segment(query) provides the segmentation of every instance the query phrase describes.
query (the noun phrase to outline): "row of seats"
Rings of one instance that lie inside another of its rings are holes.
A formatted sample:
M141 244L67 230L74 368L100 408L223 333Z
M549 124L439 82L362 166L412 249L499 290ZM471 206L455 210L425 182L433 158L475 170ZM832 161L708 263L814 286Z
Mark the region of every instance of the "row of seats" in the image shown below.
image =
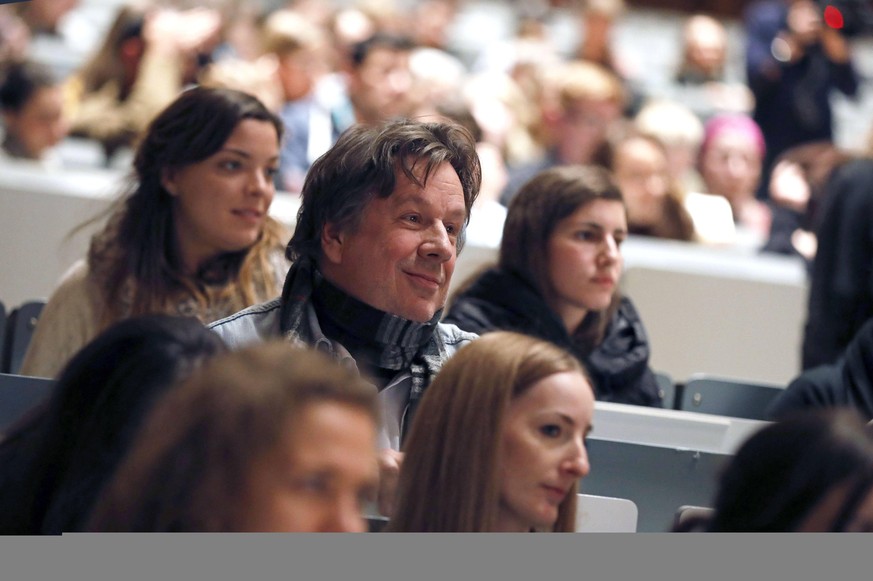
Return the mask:
M584 532L607 533L611 532L622 533L628 533L637 532L638 520L638 509L636 504L628 499L587 494L577 494L577 509L575 532ZM370 532L383 532L389 523L389 518L378 515L368 515L367 519Z
M683 383L674 383L668 374L657 372L656 377L664 403L663 408L759 420L766 420L765 412L770 403L784 390L784 385L765 382L757 382L714 376L706 374L693 374L689 380Z
M711 503L722 467L744 441L768 422L692 412L596 402L593 431L587 445L592 471L582 482L577 530L593 532L663 532L671 526L678 508L685 505L706 506ZM0 433L49 396L56 381L2 373L0 377ZM375 521L370 524L377 529L385 524Z
M36 325L37 321L47 301L39 299L25 302L12 309L7 313L7 307L0 301L0 373L8 373L15 374L19 371Z
M48 397L54 384L54 380L17 375L40 314L45 304L41 299L23 303L8 311L4 303L0 301L0 435L30 410Z

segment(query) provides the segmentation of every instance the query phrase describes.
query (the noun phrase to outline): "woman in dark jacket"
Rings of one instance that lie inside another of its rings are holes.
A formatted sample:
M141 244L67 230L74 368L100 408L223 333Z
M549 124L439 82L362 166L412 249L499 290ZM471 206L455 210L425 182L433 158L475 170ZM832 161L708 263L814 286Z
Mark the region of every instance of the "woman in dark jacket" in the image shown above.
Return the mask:
M621 242L627 237L627 214L621 193L603 168L592 166L562 166L542 171L525 184L510 204L504 228L498 266L485 271L457 293L443 321L479 334L498 329L517 331L548 340L574 353L584 364L591 377L597 400L660 407L661 401L654 375L648 365L649 353L648 339L640 318L629 299L619 294L618 285L622 269Z

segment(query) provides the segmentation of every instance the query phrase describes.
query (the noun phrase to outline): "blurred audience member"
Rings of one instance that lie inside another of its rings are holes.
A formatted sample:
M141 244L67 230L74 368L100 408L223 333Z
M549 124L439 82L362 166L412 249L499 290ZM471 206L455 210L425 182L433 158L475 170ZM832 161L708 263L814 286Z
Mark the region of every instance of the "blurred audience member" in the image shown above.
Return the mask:
M76 351L111 323L137 314L164 313L196 316L205 324L278 294L288 266L283 256L284 229L268 214L275 190L272 182L278 162L282 122L251 95L229 90L198 88L185 91L152 122L138 148L130 188L112 209L103 230L92 238L87 258L77 262L65 275L43 310L22 366L22 374L53 377Z
M409 61L413 84L411 95L413 106L412 116L418 111L431 111L444 101L458 97L462 90L467 74L466 67L458 58L443 50L430 47L417 47L411 52Z
M195 319L157 315L129 319L117 323L95 338L70 360L58 378L52 396L12 428L0 444L0 534L57 534L83 531L92 508L133 442L136 432L153 403L177 381L183 379L204 361L226 349L220 339Z
M187 11L152 7L146 2L131 2L120 9L101 46L88 63L67 82L67 99L72 125L71 134L95 139L102 143L109 158L121 147L133 147L137 138L156 114L171 102L186 85L195 81L201 67L218 41L221 22L218 11L198 7Z
M873 316L873 242L873 158L861 158L844 164L835 169L827 183L824 197L816 212L815 234L817 242L817 250L812 264L806 325L804 331L802 364L804 369L835 362L864 323Z
M437 49L451 53L449 45L449 33L458 11L458 0L420 0L412 6L408 17L412 30L412 36L417 46Z
M88 528L94 532L365 532L364 504L375 495L378 476L376 453L377 406L374 389L366 381L319 352L300 349L283 342L262 344L217 357L157 402L95 509Z
M31 37L29 29L16 14L13 6L4 5L0 7L0 63L4 63L21 60L26 58Z
M574 61L550 69L546 74L541 105L542 121L545 129L547 148L547 154L538 162L510 169L509 185L502 195L503 204L508 205L520 186L541 170L557 165L576 164L587 164L593 162L595 154L605 141L609 133L621 119L625 103L625 91L620 79L602 66L585 61Z
M588 0L581 12L582 38L576 52L576 58L601 65L620 77L625 76L622 68L616 61L612 45L614 28L616 22L627 10L624 0Z
M621 80L625 88L626 97L624 107L624 114L630 118L637 113L643 101L642 94L634 86L631 79L636 71L630 71L628 65L618 59L613 49L615 26L628 10L624 0L586 0L584 8L580 11L581 41L575 52L577 59L598 64L609 70Z
M722 80L724 76L727 57L727 47L728 41L727 32L723 24L718 20L706 14L694 14L687 19L682 28L682 58L676 76L677 82L684 84L699 84Z
M461 91L470 108L471 112L482 131L482 141L494 145L501 153L508 166L521 166L537 160L542 154L542 148L535 133L536 117L535 104L528 100L518 84L509 74L498 72L484 72L467 76Z
M592 427L594 400L590 384L582 367L569 353L549 343L517 333L497 332L483 337L464 347L445 365L423 399L404 450L406 457L399 482L398 503L387 529L396 532L574 532L578 481L590 472L585 440Z
M725 197L730 204L737 229L737 243L743 247L760 249L769 237L772 218L770 206L754 197L761 178L761 170L766 148L764 138L758 126L749 116L724 114L713 117L707 121L699 155L699 170L704 182L706 193Z
M273 60L266 58L259 58L252 60L245 60L234 57L226 57L205 66L199 76L198 83L200 87L231 89L248 93L260 100L268 110L278 114L282 108L283 100L281 88L276 81L276 64Z
M815 229L819 219L819 210L824 205L828 181L835 169L855 158L856 154L838 147L830 141L818 141L795 146L782 153L777 159L771 174L769 196L772 203L773 217L769 239L763 250L770 252L801 256L810 270L817 250Z
M53 35L58 35L61 21L67 14L79 5L80 0L29 0L19 3L14 7L18 15L29 29L32 35L44 34Z
M413 79L409 61L414 45L410 37L398 34L378 32L367 39L353 45L347 61L348 103L334 108L332 112L339 128L343 130L355 123L377 124L393 118L406 117L412 112L414 105L412 97Z
M330 13L325 24L330 41L331 52L330 65L331 70L340 70L347 66L346 61L351 52L354 45L371 37L377 32L377 25L372 16L355 4L336 7Z
M705 119L715 114L728 112L741 113L750 113L754 105L752 93L742 78L733 78L729 69L729 36L724 23L707 14L697 13L688 17L682 28L681 46L681 59L675 74L675 80L681 87L675 96L683 100Z
M467 129L476 141L476 150L482 170L482 180L479 192L471 210L470 221L465 232L465 242L475 246L495 248L499 246L507 210L499 201L499 197L507 183L507 169L502 153L494 144L484 140L484 133L464 100L457 96L447 97L436 105L432 117L438 120L455 122ZM427 120L427 115L418 119Z
M671 178L666 148L656 137L636 131L631 126L615 132L601 147L593 160L611 171L613 177L623 196L627 209L628 233L667 239L690 241L695 239L695 225L692 217L683 205L684 194Z
M698 116L687 106L676 100L662 99L653 99L646 102L633 119L636 128L643 133L652 135L661 141L667 149L669 170L672 178L687 192L704 192L703 182L697 169L697 161L704 134L704 125Z
M274 12L267 17L262 28L262 44L265 54L271 56L276 62L276 74L281 92L280 114L287 132L282 148L277 186L282 190L295 193L300 192L306 173L313 162L331 146L346 127L337 125L330 112L331 104L318 90L318 82L328 71L326 37L324 31L298 13L286 9Z
M59 161L52 154L52 148L67 136L68 125L63 109L63 97L61 85L54 77L50 70L39 64L30 62L14 62L0 68L0 110L3 120L3 138L0 156L38 161L49 167L58 165Z
M619 293L619 281L623 265L620 245L628 235L627 216L621 193L603 168L592 166L565 166L544 170L525 184L510 204L501 242L499 263L462 286L452 302L444 320L470 332L481 334L500 329L523 333L547 340L570 351L587 367L598 400L653 406L661 406L657 384L648 364L650 349L644 326L630 300Z
M777 156L790 147L811 141L834 140L831 94L834 90L854 98L858 89L859 79L854 67L849 41L840 31L824 24L819 3L812 0L760 0L748 6L744 14L746 37L746 77L754 97L754 118L763 132L766 142L766 155L763 166L763 179L758 191L758 198L766 198L771 168Z

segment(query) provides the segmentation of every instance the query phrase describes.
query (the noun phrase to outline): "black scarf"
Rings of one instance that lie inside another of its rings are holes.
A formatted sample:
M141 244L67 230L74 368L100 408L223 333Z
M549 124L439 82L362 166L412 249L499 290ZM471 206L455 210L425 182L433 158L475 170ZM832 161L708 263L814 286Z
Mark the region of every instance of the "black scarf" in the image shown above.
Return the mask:
M289 270L282 293L282 309L280 317L280 328L283 335L311 346L317 341L317 332L311 326L306 313L309 306L328 314L324 324L344 337L329 337L348 349L341 339L357 344L351 348L372 358L371 364L383 369L398 371L408 368L412 376L409 398L410 407L414 407L448 355L436 329L442 312L437 312L433 319L425 323L417 323L376 309L348 295L325 280L310 258L300 258Z

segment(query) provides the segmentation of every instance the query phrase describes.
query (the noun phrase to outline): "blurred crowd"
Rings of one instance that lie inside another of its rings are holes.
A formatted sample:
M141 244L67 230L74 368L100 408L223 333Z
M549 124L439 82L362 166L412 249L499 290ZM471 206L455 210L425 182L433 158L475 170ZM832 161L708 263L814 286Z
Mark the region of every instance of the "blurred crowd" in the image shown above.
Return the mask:
M255 1L237 0L34 0L0 7L0 160L55 173L82 161L70 151L91 146L94 167L130 169L130 180L83 256L64 276L42 312L20 372L58 381L53 398L16 423L0 446L0 497L6 505L0 531L30 533L75 530L364 530L364 510L377 503L391 530L574 531L577 482L590 471L585 445L596 400L662 407L644 325L630 298L621 295L622 244L630 235L789 256L806 266L811 281L803 366L813 370L775 409L789 421L794 408L818 407L822 396L861 410L865 418L822 414L758 436L725 479L709 530L870 530L873 445L862 420L873 416L865 365L873 361L873 238L873 147L851 149L836 143L832 97L860 95L863 81L852 56L858 28L836 25L813 0L756 0L742 12L742 47L721 19L702 13L680 15L674 66L644 74L615 34L632 10L621 0L492 3L471 22L471 4L462 0ZM754 445L769 453L808 435L822 441L821 458L836 449L859 466L852 475L836 465L818 481L798 461L771 471L810 489L785 504L768 488L767 504L787 510L759 524L734 515L733 497L760 483ZM465 244L499 249L499 262L476 274L448 301L454 263ZM472 51L456 31L495 26L490 10L499 10L509 33ZM293 233L268 213L276 191L297 195L302 203ZM86 7L105 23L102 34L84 41L74 21ZM833 434L834 421L851 427L851 433ZM560 43L553 25L569 25ZM743 71L729 57L740 52Z

